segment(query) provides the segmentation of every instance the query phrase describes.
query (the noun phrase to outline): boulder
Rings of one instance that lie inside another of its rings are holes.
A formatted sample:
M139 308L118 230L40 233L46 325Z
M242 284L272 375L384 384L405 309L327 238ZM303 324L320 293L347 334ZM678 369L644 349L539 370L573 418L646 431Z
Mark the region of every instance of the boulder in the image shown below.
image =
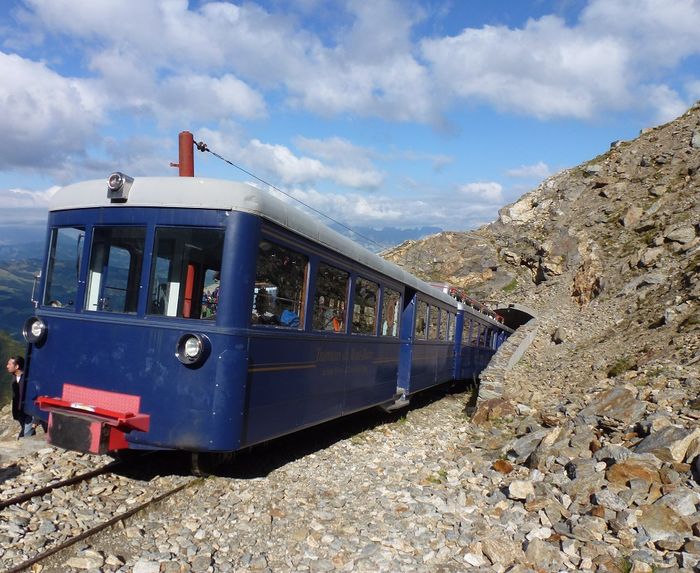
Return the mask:
M616 387L596 395L586 408L579 413L579 417L585 418L589 416L596 416L600 417L605 416L612 418L626 424L630 424L640 419L642 415L646 412L646 403L636 399L636 393L629 389L624 387Z
M619 486L628 486L631 480L640 480L649 484L660 482L660 475L658 469L653 464L646 460L634 459L627 459L611 466L606 473L606 479L612 484Z
M637 453L652 453L660 459L667 462L683 462L689 447L694 441L700 438L700 428L690 430L680 426L671 425L654 432L648 436L633 449Z
M652 504L640 507L640 514L638 518L639 525L642 526L652 542L680 537L686 538L692 535L691 527L686 519L671 508L663 505Z

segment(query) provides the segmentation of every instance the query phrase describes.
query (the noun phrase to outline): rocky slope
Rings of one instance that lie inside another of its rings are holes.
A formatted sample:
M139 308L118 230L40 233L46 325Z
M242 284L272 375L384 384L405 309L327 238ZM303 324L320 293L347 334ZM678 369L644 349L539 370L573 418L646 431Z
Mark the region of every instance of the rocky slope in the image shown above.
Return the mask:
M579 567L604 571L699 570L700 542L700 308L700 105L696 105L674 122L643 132L635 141L614 143L608 152L584 164L551 177L515 203L502 209L496 222L470 233L443 233L419 243L405 243L385 255L428 280L449 280L494 303L517 302L536 311L538 328L534 341L521 361L504 375L503 398L486 401L477 411L472 423L509 427L518 439L502 449L507 467L530 468L522 484L525 507L572 501L565 512L550 520L554 531L542 550L555 559L541 570L555 570L574 542ZM622 561L605 564L603 546L615 547ZM683 508L672 500L684 499Z
M516 377L535 382L543 376L581 381L613 375L633 375L656 370L652 363L665 360L679 366L695 366L700 359L700 202L700 103L675 121L643 132L635 141L614 143L608 152L584 164L551 177L515 203L500 210L498 221L469 233L443 233L419 242L407 242L384 255L427 280L445 280L467 289L472 294L490 302L519 302L535 310L541 319L541 341L530 354L531 369L521 368ZM551 336L562 344L549 344Z

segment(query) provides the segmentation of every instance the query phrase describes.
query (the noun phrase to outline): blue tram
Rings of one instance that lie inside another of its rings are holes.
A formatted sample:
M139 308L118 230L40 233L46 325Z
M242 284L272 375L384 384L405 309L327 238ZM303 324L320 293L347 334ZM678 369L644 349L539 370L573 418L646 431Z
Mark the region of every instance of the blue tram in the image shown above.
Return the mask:
M48 441L64 448L100 453L131 449L176 449L197 452L231 452L374 405L392 409L403 406L414 393L451 380L476 375L511 331L489 314L478 311L364 249L268 193L246 184L189 177L135 178L115 173L107 181L89 181L60 189L50 204L45 262L33 296L37 311L25 323L24 334L29 344L25 411L48 421Z

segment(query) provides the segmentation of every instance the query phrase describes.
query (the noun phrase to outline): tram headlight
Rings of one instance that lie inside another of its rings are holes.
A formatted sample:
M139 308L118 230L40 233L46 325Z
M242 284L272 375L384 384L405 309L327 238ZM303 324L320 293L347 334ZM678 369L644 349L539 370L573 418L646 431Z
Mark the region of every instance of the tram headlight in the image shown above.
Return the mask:
M37 344L43 341L46 335L47 329L46 324L39 317L33 316L25 321L23 328L23 336L27 342Z
M204 362L210 350L210 343L206 336L199 334L188 333L181 336L178 341L176 347L176 356L181 363L191 366L198 365Z

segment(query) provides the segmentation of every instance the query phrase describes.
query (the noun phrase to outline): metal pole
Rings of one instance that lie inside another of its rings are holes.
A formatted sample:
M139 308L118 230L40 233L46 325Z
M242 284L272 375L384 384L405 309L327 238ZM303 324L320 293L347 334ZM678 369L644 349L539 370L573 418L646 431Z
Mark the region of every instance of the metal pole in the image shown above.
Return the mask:
M184 177L194 177L194 164L193 141L193 135L188 131L179 132L179 176Z

